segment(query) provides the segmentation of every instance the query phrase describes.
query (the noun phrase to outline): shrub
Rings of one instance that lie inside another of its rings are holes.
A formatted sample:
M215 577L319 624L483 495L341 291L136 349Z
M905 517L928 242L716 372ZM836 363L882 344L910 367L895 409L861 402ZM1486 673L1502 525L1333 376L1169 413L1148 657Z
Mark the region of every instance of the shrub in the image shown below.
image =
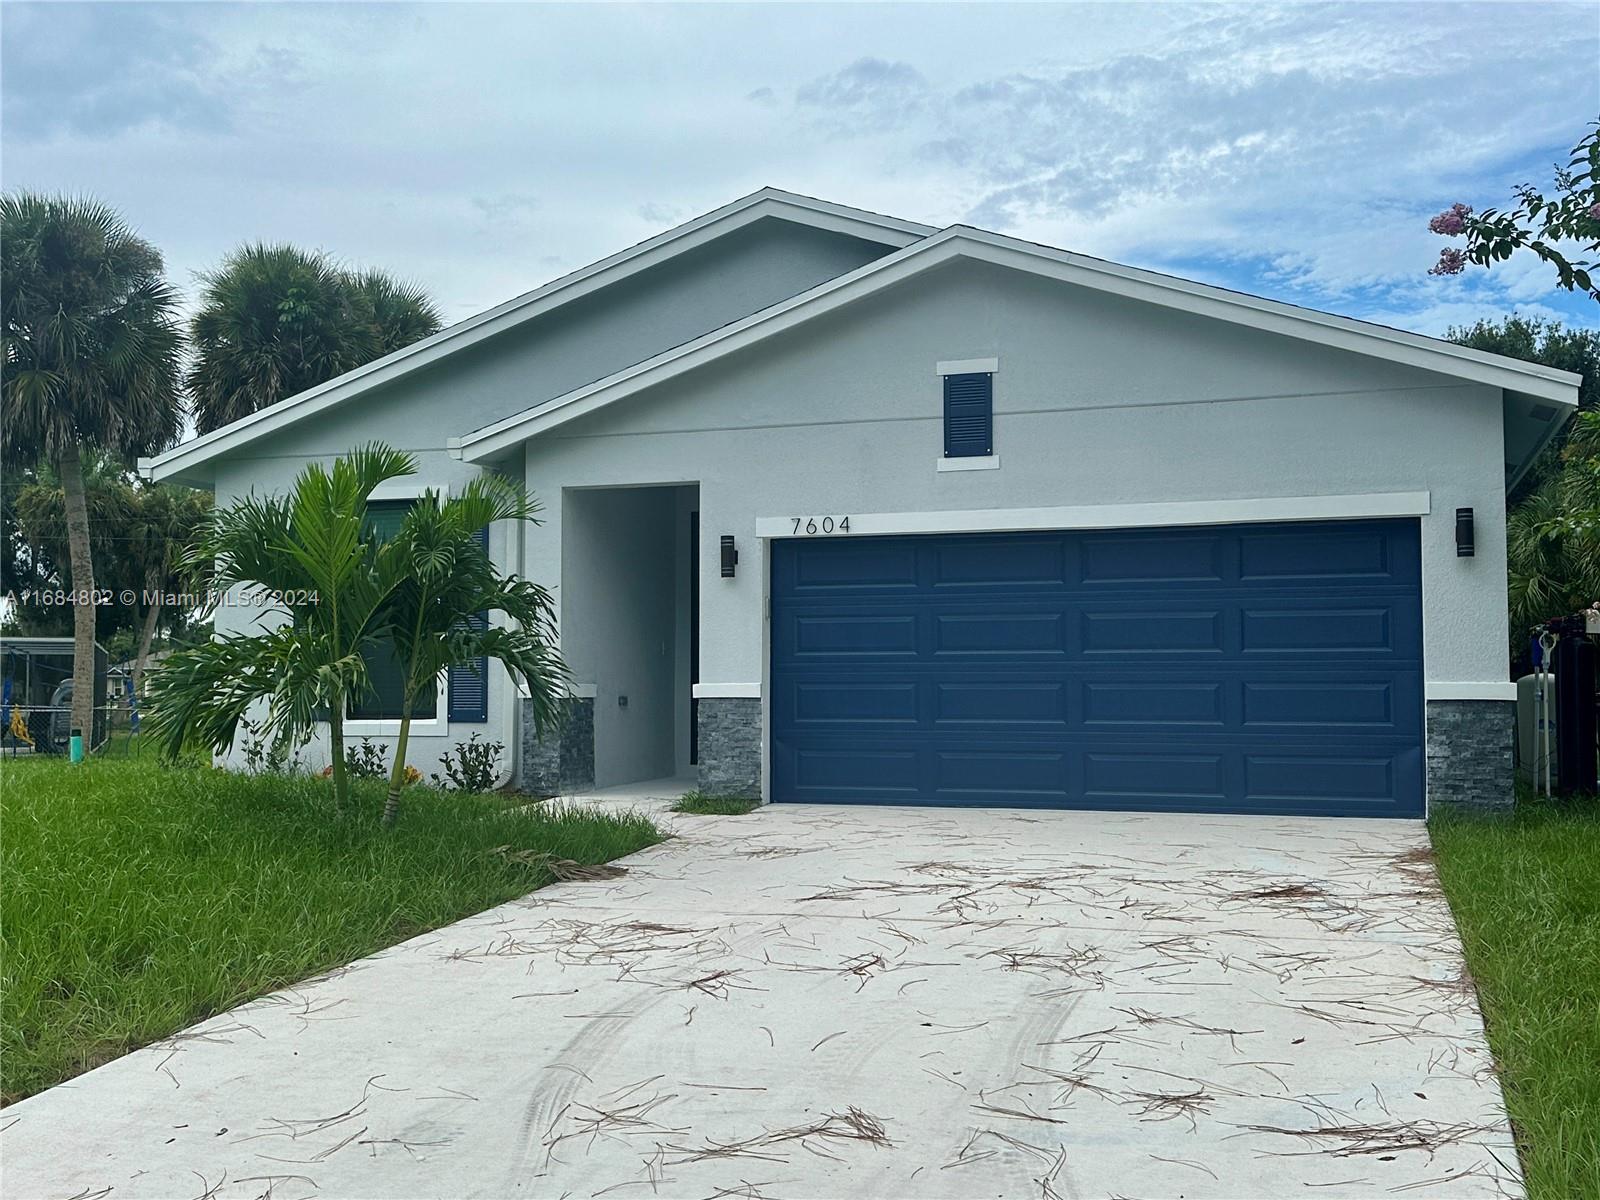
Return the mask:
M499 760L505 749L504 743L479 741L479 734L473 733L466 742L455 743L454 752L446 751L441 757L442 776L436 773L430 776L434 785L442 789L479 793L493 790L499 773Z

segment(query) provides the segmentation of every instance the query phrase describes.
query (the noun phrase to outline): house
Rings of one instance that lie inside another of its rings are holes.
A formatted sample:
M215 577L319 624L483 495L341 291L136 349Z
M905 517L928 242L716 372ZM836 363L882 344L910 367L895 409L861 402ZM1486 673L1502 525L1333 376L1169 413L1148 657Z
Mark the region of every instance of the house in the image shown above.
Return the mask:
M143 464L149 477L213 488L218 501L286 486L301 466L378 437L419 455L421 475L376 498L387 509L490 470L524 480L545 505L541 526L490 531L496 560L556 591L563 652L576 681L564 727L535 737L507 677L457 672L412 736L419 767L474 731L509 745L507 769L528 790L551 791L693 774L704 791L781 801L1018 806L1418 817L1428 798L1498 803L1510 798L1513 687L1508 681L1504 496L1575 407L1579 377L1383 327L1119 265L961 225L940 229L766 188ZM393 737L395 697L379 693L353 712L352 736ZM252 619L249 610L223 609L223 627Z

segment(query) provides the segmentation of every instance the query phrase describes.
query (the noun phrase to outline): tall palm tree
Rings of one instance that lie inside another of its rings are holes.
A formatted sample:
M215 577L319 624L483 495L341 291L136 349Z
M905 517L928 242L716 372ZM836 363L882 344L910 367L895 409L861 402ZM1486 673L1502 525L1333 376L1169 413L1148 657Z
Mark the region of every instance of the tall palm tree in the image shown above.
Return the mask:
M93 560L82 463L86 451L99 450L124 459L161 450L177 440L184 411L177 383L180 333L175 315L176 295L162 277L162 256L106 205L80 198L14 192L0 197L0 308L4 342L4 381L0 393L0 454L14 461L46 460L54 465L64 489L73 608L74 652L72 727L93 730L95 612Z
M410 509L391 543L400 559L402 577L387 603L387 626L402 673L400 729L382 821L387 827L396 821L405 774L410 725L415 702L448 667L480 669L489 660L497 661L524 687L529 714L541 733L555 721L569 676L555 646L553 601L548 591L529 580L498 574L480 536L493 521L536 522L539 505L518 486L498 476L480 476L444 503L431 491ZM492 626L487 619L491 613L501 613L512 623L505 627Z
M288 245L249 244L230 254L216 270L201 275L200 307L190 324L195 356L188 378L198 432L208 432L333 378L438 330L440 316L424 293L374 270L353 276L325 256Z
M316 462L301 471L288 495L263 499L251 496L213 513L190 558L193 565L212 569L212 586L218 594L239 587L274 600L281 624L262 633L221 635L207 642L174 651L150 680L149 729L169 754L194 744L222 753L232 746L239 724L253 704L265 704L263 734L278 749L303 744L321 720L329 724L335 799L342 809L350 796L343 730L349 700L367 690L366 654L380 642L388 599L400 580L401 562L393 548L366 535L363 528L370 495L384 481L416 472L412 456L375 443L335 460L330 469Z

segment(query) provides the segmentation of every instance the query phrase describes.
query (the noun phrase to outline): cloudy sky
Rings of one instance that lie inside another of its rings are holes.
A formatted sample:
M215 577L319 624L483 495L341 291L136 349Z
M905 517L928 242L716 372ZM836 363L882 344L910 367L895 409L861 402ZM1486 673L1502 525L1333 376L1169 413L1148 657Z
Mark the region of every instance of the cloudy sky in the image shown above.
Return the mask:
M1438 334L1451 324L1514 310L1600 326L1600 305L1553 289L1549 270L1518 261L1450 280L1424 274L1445 241L1425 231L1427 217L1454 201L1502 206L1516 182L1542 183L1600 109L1600 4L1565 5L751 5L5 4L0 7L4 186L92 193L116 206L165 252L172 280L192 292L195 275L245 240L287 240L422 282L453 321L766 184L941 225L959 221L1278 298Z

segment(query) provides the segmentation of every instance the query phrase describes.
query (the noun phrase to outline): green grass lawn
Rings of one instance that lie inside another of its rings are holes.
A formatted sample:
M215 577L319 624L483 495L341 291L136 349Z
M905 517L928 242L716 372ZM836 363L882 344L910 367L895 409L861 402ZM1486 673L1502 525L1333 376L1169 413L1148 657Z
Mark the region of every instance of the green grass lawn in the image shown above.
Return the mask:
M1447 809L1431 818L1430 829L1441 879L1462 934L1468 965L1477 985L1533 1200L1600 1198L1600 802L1581 803L1521 802L1514 815L1480 816Z
M543 806L508 808L502 797L474 797L410 787L400 824L388 833L377 827L384 789L378 781L359 784L359 813L339 820L331 816L331 786L321 779L237 775L197 766L166 768L149 756L96 758L78 768L58 760L4 760L0 773L0 1091L9 1103L252 998L540 887L552 880L550 866L514 858L523 849L591 865L655 844L662 836L646 818Z
M746 815L761 806L759 801L707 795L699 792L688 792L672 806L672 811L689 814L702 815Z

